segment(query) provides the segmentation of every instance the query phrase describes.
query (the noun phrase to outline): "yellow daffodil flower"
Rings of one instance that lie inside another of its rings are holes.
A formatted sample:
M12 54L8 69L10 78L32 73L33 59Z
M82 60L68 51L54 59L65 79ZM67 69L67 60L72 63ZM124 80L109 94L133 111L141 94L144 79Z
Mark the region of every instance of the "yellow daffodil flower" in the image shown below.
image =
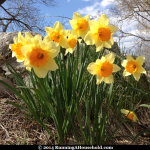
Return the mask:
M26 57L22 54L21 49L24 45L28 44L28 40L21 35L21 32L18 33L18 38L16 37L13 38L14 42L14 44L9 44L9 48L12 50L12 57L16 56L17 60L17 62L23 62L25 58Z
M145 60L145 57L143 56L138 56L135 61L128 53L127 58L127 60L123 60L121 63L122 66L126 68L125 69L123 73L123 76L128 76L132 74L133 74L133 75L135 79L135 80L139 81L141 73L147 74L146 73L146 72L144 68L142 66Z
M135 113L131 111L123 109L121 109L121 113L125 114L125 116L126 116L131 120L134 122L137 122L137 120L140 125L140 123Z
M77 45L77 41L79 41L79 44L82 40L83 39L78 39L77 40L78 36L74 30L72 30L71 33L68 38L67 41L69 48L66 49L65 55L67 55L68 52L72 54L75 49L76 45Z
M109 53L111 54L108 54L104 57L103 55L100 61L100 59L97 59L95 63L93 62L89 64L87 68L88 72L89 72L93 75L96 75L97 77L97 83L96 83L97 85L101 83L103 81L108 84L112 83L114 81L112 73L115 72L119 71L121 69L118 65L114 64L113 63L115 59L115 57L113 53Z
M84 40L87 45L91 45L95 44L96 46L96 52L101 51L103 47L110 48L111 48L111 47L114 43L112 36L117 30L118 28L116 26L108 25L109 21L108 17L107 16L107 15L102 14L100 18L99 17L98 21L94 20L90 20L89 22L90 28L90 30L86 35L84 39Z
M50 69L50 71L54 71L59 68L58 67L53 58L57 56L60 50L60 47L58 43L54 42L50 42L46 43L39 38L35 39L33 37L32 42L34 43L23 46L21 50L23 54L26 58L24 62L24 65L27 67L33 68L34 71L36 75L40 78L45 78L45 77Z
M90 19L89 15L87 15L83 17L78 12L74 12L73 15L73 20L69 20L69 21L71 25L71 26L75 32L76 32L78 37L81 36L83 40L85 36L90 29L89 25L89 21Z
M63 30L63 26L59 21L55 22L54 27L54 28L49 27L45 27L45 29L48 35L45 36L44 41L46 42L53 41L59 43L60 46L64 48L68 48L67 40L66 37L69 36L70 32L70 30Z

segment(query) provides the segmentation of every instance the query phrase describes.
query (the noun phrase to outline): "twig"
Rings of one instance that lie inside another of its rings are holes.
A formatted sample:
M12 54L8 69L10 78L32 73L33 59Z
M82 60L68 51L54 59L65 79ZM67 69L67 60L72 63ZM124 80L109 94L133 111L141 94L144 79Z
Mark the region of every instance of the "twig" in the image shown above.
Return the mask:
M3 127L1 123L0 122L0 126L1 126L3 130L5 130L7 137L9 137L8 131Z

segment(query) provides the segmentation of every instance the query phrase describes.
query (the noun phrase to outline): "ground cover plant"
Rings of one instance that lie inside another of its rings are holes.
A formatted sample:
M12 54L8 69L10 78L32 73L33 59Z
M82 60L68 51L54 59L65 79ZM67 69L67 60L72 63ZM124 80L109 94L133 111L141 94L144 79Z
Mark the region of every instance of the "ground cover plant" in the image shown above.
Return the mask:
M112 36L116 32L118 28L114 26L108 25L109 21L108 17L102 14L98 21L92 20L89 19L89 15L83 17L78 13L73 13L73 19L69 21L72 27L72 31L68 30L64 30L62 24L57 21L54 26L54 28L49 27L45 27L47 34L42 41L41 35L37 35L33 37L30 33L26 32L24 38L19 31L18 38L14 36L14 43L9 46L18 62L24 61L26 71L30 78L32 86L27 86L20 74L18 74L12 66L6 60L6 65L16 81L17 87L22 92L18 92L17 90L1 80L0 81L3 84L13 91L25 105L20 105L19 103L9 102L11 104L20 109L24 110L30 117L35 119L54 141L52 144L64 144L71 131L75 139L77 144L99 145L116 144L116 139L121 138L129 138L132 145L138 138L145 133L150 133L149 127L142 123L135 114L140 114L140 107L149 108L149 98L150 94L149 81L145 75L146 71L142 66L146 57L140 56L134 59L128 54L127 56L119 56L122 58L121 63L118 57L115 57L115 54L111 52L105 56L104 53L106 48L111 48L114 42ZM142 128L136 135L126 135L116 136L116 134L123 125L127 128L136 125ZM77 39L80 35L85 42L85 46L79 49L79 43L82 41ZM49 128L47 127L53 123L56 131L55 136ZM64 48L66 49L65 54L67 57L66 61L64 58ZM22 144L19 137L19 141L18 143ZM75 50L76 44L77 46L76 52Z

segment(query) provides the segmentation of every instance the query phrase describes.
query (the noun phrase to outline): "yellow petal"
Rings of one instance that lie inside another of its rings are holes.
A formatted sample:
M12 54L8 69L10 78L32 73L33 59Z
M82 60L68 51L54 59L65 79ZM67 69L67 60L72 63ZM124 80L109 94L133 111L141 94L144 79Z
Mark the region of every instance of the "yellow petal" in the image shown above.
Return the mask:
M87 30L85 31L80 31L79 29L79 34L82 38L83 39L84 39L86 34L87 34Z
M99 26L99 22L98 22L95 20L91 20L89 21L90 31L91 29L92 33L96 33L98 30Z
M93 45L94 43L94 41L93 36L94 36L92 32L90 30L85 36L84 40L87 45Z
M11 46L14 44L9 44L9 49L11 49Z
M135 72L139 73L143 73L146 74L146 70L141 66L137 68L139 69Z
M63 30L63 25L58 21L56 21L54 25L54 30L58 30L57 31Z
M101 60L99 59L96 60L96 64L99 65L102 63L102 59L103 61L106 60L105 57L102 56Z
M33 49L32 48L33 45L29 44L24 46L21 48L21 51L26 58L26 54Z
M99 65L98 65L93 62L89 64L87 68L88 72L92 74L92 75L96 75L99 69Z
M30 32L25 32L25 37L28 39L33 38L33 37Z
M126 116L129 112L129 111L124 109L121 109L121 113L125 114Z
M143 65L144 61L145 61L145 57L143 56L139 56L136 58L136 62L137 61L139 65Z
M45 78L48 72L48 70L43 69L45 68L38 67L34 67L33 69L36 75L40 78Z
M130 60L134 61L135 60L131 57L132 56L128 54L127 57L127 61L131 61Z
M77 21L81 19L82 17L82 15L77 12L74 12L73 15L73 20Z
M109 41L104 41L107 43L112 46L114 43L114 39L113 41L112 35ZM106 48L107 48L107 47L106 46Z
M36 47L40 47L40 45L39 40L33 40L33 42Z
M101 27L106 27L104 26L108 25L109 21L108 16L103 14L102 14L98 20L98 22L99 22Z
M102 42L98 39L100 38L96 38L94 39L93 37L93 40L96 46L96 52L98 52L102 50L104 46L103 43L105 42Z
M27 40L25 40L25 39L21 34L21 32L19 32L18 35L18 42L22 43L24 46L27 42Z
M35 67L31 65L29 60L27 59L25 59L24 62L24 66L32 68Z
M63 30L62 36L66 36L65 37L69 36L71 31L69 30Z
M69 48L68 44L67 43L67 39L66 38L62 36L59 43L61 47L65 48Z
M76 29L77 27L77 22L73 20L69 20L70 24L73 29Z
M123 60L121 63L122 66L125 67L126 67L128 61L127 60Z
M12 57L15 57L16 55L12 50Z
M103 47L103 43L99 43L97 46L97 43L95 43L96 47L96 52L98 52L102 50L104 46Z
M45 32L46 30L47 34L51 34L51 33L53 30L53 28L49 27L45 27Z
M112 83L114 81L112 73L109 77L105 77L103 81L108 84Z
M82 41L82 39L77 39L80 44Z
M75 48L67 48L66 51L65 55L67 55L68 52L72 54L74 52Z
M43 40L45 42L50 42L51 40L50 36L48 35L46 35Z
M97 75L97 80L96 84L98 85L101 84L101 83L103 80L105 78L99 75Z
M15 44L18 43L18 38L16 37L14 37L13 40Z
M38 34L34 36L35 39L40 40L42 39L42 35Z
M22 60L18 59L15 61L19 62L23 62L24 60L25 59L20 59Z
M55 61L55 60L50 57L49 58L47 62L44 66L38 67L41 68L42 68L46 70L54 71L59 68L58 67L58 66Z
M141 74L139 73L134 72L133 75L136 81L139 81L140 77Z
M59 53L60 51L60 47L58 43L54 42L49 42L48 44L47 42L48 50L50 53L51 58L55 58Z
M124 69L123 76L128 76L132 74L128 72L125 70Z
M110 53L105 56L105 57L108 62L113 63L115 59L115 57L113 53Z
M26 67L26 71L27 70L31 72L31 68L30 67Z
M113 72L117 72L121 70L121 69L118 65L114 64L113 65Z
M112 45L111 44L110 42L105 41L104 43L104 47L109 48L110 49Z
M43 49L46 49L46 44L43 42L45 41L39 40L40 47Z
M73 29L72 28L71 33L69 36L70 37L77 39L78 37L77 31ZM81 38L81 40L82 40L82 39Z
M89 15L87 15L82 18L85 19L87 21L91 20L90 19Z
M111 32L111 36L112 35L117 32L118 28L118 27L110 25L105 26L109 28L110 28Z
M67 55L69 51L66 49L65 53L65 57Z

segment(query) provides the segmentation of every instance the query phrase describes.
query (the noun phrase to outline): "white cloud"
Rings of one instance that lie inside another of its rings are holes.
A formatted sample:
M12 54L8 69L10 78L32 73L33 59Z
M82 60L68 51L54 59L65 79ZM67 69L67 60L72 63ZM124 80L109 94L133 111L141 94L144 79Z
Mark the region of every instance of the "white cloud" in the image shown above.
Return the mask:
M111 5L113 4L109 1L111 0L102 0L100 3L100 5L104 8L110 5Z
M87 6L81 9L80 8L76 11L79 12L80 14L87 15L93 15L91 16L97 15L98 12L101 8L100 3L96 2L97 3L93 3L95 4L91 6Z
M70 0L66 0L69 2L70 2Z

